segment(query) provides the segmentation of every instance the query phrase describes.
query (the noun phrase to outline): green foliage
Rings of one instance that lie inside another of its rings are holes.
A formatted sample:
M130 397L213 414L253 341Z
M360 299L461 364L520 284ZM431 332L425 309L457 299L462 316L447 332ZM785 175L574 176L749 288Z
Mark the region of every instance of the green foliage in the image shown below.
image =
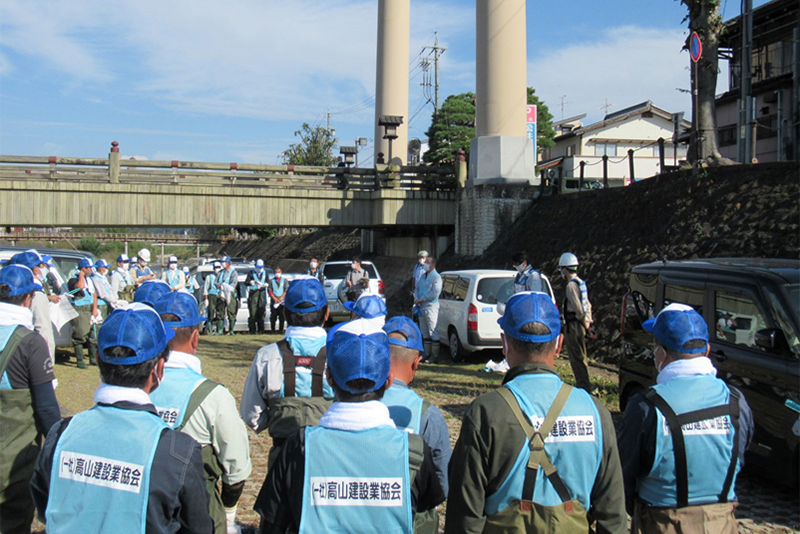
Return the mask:
M440 109L439 114L434 116L430 127L426 133L429 140L429 151L423 156L424 162L451 165L455 163L457 155L459 149L463 149L468 156L470 143L475 136L475 95L471 92L461 94L448 96ZM537 146L540 153L546 150L554 145L555 130L553 128L553 117L546 104L537 97L534 89L529 87L527 91L527 103L537 105Z
M331 166L337 161L333 155L333 149L337 142L330 130L320 125L312 128L308 123L303 123L301 130L295 131L293 135L301 137L299 143L291 144L289 148L283 152L284 163L291 165L320 166Z
M89 252L96 256L100 253L102 247L99 241L95 237L91 236L81 238L78 247L81 250Z
M554 140L556 133L553 127L553 117L549 110L548 106L536 96L534 87L527 87L527 104L537 106L537 152L541 153L555 145Z
M433 118L432 123L426 134L429 140L429 150L423 155L423 160L428 163L436 163L444 165L452 165L456 161L458 150L463 149L468 155L470 142L475 136L475 95L471 93L463 93L458 95L451 95L446 98L439 111Z

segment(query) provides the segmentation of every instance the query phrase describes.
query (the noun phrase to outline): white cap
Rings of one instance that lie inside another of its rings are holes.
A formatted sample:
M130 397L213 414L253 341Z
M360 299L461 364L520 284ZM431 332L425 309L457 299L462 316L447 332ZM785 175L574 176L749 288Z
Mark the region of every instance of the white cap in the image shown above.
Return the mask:
M171 257L170 255L168 262L169 264L174 263L178 263L178 260L176 256L172 255Z
M425 250L420 250L418 253L418 257L426 257L429 255L427 251Z
M148 249L144 248L138 252L138 257L143 260L147 262L151 261L151 257L150 252Z

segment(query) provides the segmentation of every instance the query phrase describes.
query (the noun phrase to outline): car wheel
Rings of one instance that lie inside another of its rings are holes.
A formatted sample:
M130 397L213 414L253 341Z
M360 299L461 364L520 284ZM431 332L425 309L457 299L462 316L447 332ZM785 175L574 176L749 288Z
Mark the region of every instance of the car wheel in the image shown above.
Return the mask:
M449 350L451 358L454 362L462 362L466 355L457 332L455 328L451 328L448 335L449 346Z

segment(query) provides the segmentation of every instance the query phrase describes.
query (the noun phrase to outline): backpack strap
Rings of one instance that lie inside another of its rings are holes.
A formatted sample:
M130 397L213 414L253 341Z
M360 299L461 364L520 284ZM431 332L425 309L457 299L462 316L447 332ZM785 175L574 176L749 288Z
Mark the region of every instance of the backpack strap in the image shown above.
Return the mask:
M684 437L683 437L681 421L669 404L659 395L655 389L650 388L645 395L645 398L661 412L665 419L670 431L674 454L677 498L677 507L682 508L688 506L688 470Z
M326 347L323 346L314 359L312 366L312 391L311 393L312 397L323 397L324 371L326 363Z
M185 412L181 424L175 428L177 431L181 431L188 422L191 417L201 404L214 389L221 384L206 378L200 385L195 388L191 395Z
M570 493L547 454L544 448L545 441L567 401L572 391L572 386L563 383L543 422L538 431L532 425L528 417L523 413L518 401L509 388L502 387L497 390L509 406L529 439L530 455L523 485L522 500L527 501L532 501L537 474L540 466L544 469L545 475L553 486L563 503L568 502L572 500Z
M288 398L296 396L296 372L295 374L296 364L295 357L287 340L285 338L276 343L281 354L283 363L283 371L284 397Z
M11 358L22 341L24 339L29 335L35 332L26 329L25 327L17 326L9 337L4 348L0 353L0 377L2 377Z
M422 465L424 460L424 442L422 437L415 434L407 433L408 437L409 466L410 478L410 483L413 484L414 480Z
M733 440L733 444L731 460L719 499L721 503L728 503L728 495L733 484L734 477L738 463L739 449L739 405L740 395L739 391L733 388L729 388L730 396L729 403L731 423L734 431Z
M312 384L311 397L322 397L324 384L324 371L326 363L326 347L322 347L315 357L297 356L293 353L291 347L285 338L277 343L283 361L284 381L284 397L292 397L296 396L296 369L297 365L310 366L312 371Z

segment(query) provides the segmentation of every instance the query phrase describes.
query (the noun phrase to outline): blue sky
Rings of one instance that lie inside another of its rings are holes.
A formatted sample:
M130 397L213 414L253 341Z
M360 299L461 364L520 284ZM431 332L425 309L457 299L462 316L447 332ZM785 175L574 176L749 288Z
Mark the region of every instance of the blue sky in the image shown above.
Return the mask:
M377 0L194 0L113 2L94 0L0 0L0 154L106 157L112 140L118 140L124 157L277 164L302 123L324 124L327 110L341 144L352 145L354 137L373 137ZM601 119L606 100L614 111L648 99L670 111L690 111L689 97L675 89L688 87L688 53L680 51L686 35L685 8L676 0L529 0L527 4L528 52L528 80L558 119L564 94L564 117L587 112L587 121ZM412 0L411 58L417 58L422 47L433 44L435 31L446 50L440 64L440 92L442 100L448 95L474 90L475 20L474 0ZM412 60L409 103L410 137L424 137L433 107L423 99L419 62ZM722 0L725 19L739 15L739 1ZM725 65L720 82L726 86ZM373 153L369 146L361 161Z

